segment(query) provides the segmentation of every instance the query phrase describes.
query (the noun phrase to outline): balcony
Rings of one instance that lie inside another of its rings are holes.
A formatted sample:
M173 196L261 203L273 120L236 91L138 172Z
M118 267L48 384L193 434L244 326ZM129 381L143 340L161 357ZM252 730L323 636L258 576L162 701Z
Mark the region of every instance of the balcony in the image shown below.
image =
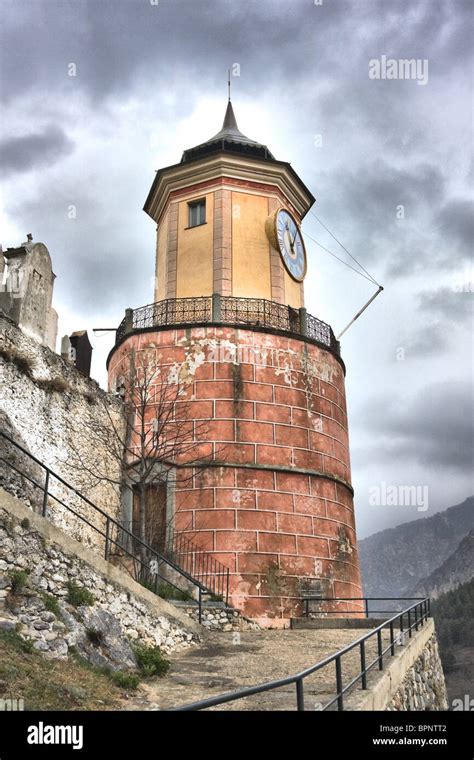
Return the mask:
M329 325L307 313L306 309L297 309L265 299L232 297L215 294L211 296L188 298L167 299L135 309L127 309L125 315L116 332L116 346L129 334L138 331L180 326L224 325L284 333L315 343L327 349L338 358L340 357L340 345Z

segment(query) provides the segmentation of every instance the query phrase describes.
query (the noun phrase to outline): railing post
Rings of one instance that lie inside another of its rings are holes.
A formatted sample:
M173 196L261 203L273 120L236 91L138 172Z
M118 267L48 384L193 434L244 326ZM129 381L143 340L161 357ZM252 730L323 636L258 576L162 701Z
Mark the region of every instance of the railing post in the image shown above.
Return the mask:
M226 570L226 606L228 606L229 590L229 574L230 572L228 567Z
M428 617L431 617L431 598L429 598L427 599L428 605Z
M50 474L49 469L46 468L45 482L44 487L44 491L42 509L42 515L43 517L47 517L47 508L48 496L49 482L49 478Z
M394 625L392 620L390 623L390 631L391 651L391 656L395 656L395 652L394 631Z
M360 649L361 671L361 685L363 690L367 690L367 679L366 668L365 645L365 640L360 641Z
M202 589L200 585L198 588L198 603L199 607L198 614L198 621L200 625L202 622Z
M364 598L365 608L365 612L366 618L369 618L369 602L368 598Z
M303 337L307 337L308 333L308 316L306 308L300 308L299 311L300 329L300 333Z
M336 668L336 680L337 698L338 710L341 711L343 710L342 677L341 662L341 658L337 656L335 660Z
M384 667L382 649L382 633L380 629L377 632L377 642L378 652L379 670L383 670Z
M222 318L221 295L218 293L212 293L212 321L221 323Z
M125 314L123 330L124 334L127 334L133 331L133 310L132 308L128 308L125 310Z
M296 682L297 711L304 711L304 688L303 679L298 679Z
M411 611L409 608L407 612L408 618L408 633L410 639L412 636L411 616Z
M415 630L418 631L418 606L416 603L414 608L415 622Z

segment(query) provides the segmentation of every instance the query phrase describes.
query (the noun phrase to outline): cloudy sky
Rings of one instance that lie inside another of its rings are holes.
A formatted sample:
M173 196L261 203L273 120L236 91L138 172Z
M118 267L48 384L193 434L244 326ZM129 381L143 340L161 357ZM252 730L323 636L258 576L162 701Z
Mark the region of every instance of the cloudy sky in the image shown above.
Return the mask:
M318 200L313 211L386 290L342 339L343 356L346 363L353 474L360 536L455 504L474 492L472 477L472 258L473 229L472 198L472 0L115 0L0 0L1 127L0 144L2 191L0 241L4 247L19 245L29 232L49 247L56 274L55 304L60 316L60 335L84 328L116 327L126 307L147 304L153 297L154 223L141 211L156 169L179 161L182 151L209 138L220 128L226 103L227 69L233 67L233 101L240 129L251 138L266 143L278 159L290 161ZM376 290L373 284L337 262L308 238L309 268L305 290L309 312L331 323L337 334ZM429 503L398 506L371 503L382 484L428 488ZM419 60L419 78L370 79L370 60ZM352 261L310 213L302 229L342 258ZM105 383L105 358L113 340L110 333L95 337L94 377Z

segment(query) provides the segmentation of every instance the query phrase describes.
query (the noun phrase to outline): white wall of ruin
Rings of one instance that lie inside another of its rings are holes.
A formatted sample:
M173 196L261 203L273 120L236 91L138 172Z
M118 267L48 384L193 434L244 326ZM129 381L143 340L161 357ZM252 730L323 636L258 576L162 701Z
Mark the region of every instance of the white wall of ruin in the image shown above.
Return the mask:
M118 459L111 454L107 440L101 440L100 428L111 429L111 419L119 432L124 430L123 404L119 399L101 389L96 382L83 376L69 363L22 332L11 320L0 313L0 429L11 437L114 518L121 518L120 485L121 468ZM53 521L78 540L102 550L103 538L50 498L49 507ZM41 509L43 494L6 464L0 461L0 485L21 498L37 511ZM0 440L0 454L27 471L32 478L43 482L44 472ZM64 501L89 519L96 526L102 530L105 521L77 497L70 493ZM60 498L67 494L53 477L51 481L51 491ZM105 474L110 478L110 482L97 480L96 474ZM92 472L88 472L80 465L85 462Z

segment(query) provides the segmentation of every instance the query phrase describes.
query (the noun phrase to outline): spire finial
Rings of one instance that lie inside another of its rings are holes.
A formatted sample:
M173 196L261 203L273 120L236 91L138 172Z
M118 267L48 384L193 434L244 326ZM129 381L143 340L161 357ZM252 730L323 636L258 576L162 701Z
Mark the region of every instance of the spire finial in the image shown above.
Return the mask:
M229 68L228 70L228 99L229 103L231 99L231 72Z

